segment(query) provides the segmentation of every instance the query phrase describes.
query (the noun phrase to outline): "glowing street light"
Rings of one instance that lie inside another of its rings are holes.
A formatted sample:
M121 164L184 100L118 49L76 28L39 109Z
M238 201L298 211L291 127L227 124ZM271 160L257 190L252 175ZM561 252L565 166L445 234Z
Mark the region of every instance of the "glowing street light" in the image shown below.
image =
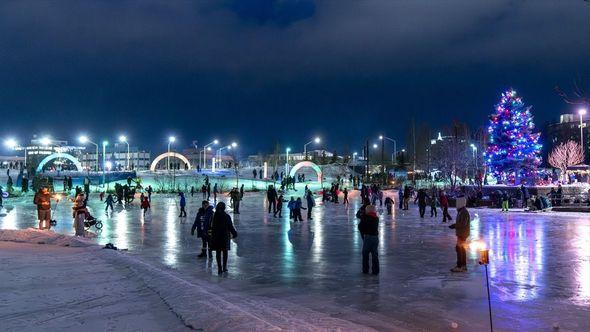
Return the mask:
M170 156L171 144L175 142L176 141L176 137L174 136L170 136L168 139L168 148L167 165L167 170L170 171Z
M98 144L90 140L86 135L81 135L83 136L80 136L79 140L82 144L86 144L89 143L95 145L96 149L96 156L95 171L98 172L98 160L99 156L98 149Z
M314 143L319 144L321 141L320 137L314 137L316 138L309 142L305 144L304 145L304 152L305 160L307 160L307 145Z
M6 140L5 141L4 143L7 148L11 149L15 149L18 145L17 141L15 139L11 138L10 138Z
M217 168L221 169L221 152L226 149L229 150L233 149L231 148L235 148L239 145L235 142L230 143L232 144L222 147L220 147L216 152L218 166Z
M379 138L381 141L386 140L391 141L394 145L394 149L392 157L392 163L395 163L395 157L397 154L397 142L396 140L383 135L380 135Z
M203 155L203 159L202 168L204 168L206 167L206 163L207 151L211 151L211 145L215 145L219 144L219 140L215 139L213 141L205 145L204 146L202 151Z
M585 125L583 122L583 116L587 113L587 109L583 108L582 108L578 110L578 113L580 117L580 144L582 153L583 161L584 163L585 157L585 153L583 138L583 128Z
M49 137L45 136L46 137L42 137L40 140L41 145L45 146L49 146L51 143L51 139Z
M127 137L123 135L122 134L119 138L119 141L123 143L126 143L127 147L127 154L126 156L127 162L126 166L129 171L130 167L130 146Z
M103 158L103 179L102 183L103 187L106 182L106 166L107 168L106 161L106 146L108 146L109 142L105 140L105 141L102 142Z
M288 175L289 173L289 154L292 148L288 147L286 149L286 156L285 171L285 175Z

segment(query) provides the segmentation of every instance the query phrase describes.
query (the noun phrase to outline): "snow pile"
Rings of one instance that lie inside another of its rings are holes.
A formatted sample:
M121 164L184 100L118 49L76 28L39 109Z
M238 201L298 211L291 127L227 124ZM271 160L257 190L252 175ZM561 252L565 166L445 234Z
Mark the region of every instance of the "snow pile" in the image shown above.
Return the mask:
M26 243L37 244L47 244L60 246L79 247L86 247L99 246L89 238L85 238L59 234L49 230L40 230L33 228L29 228L24 230L0 230L0 241L6 241ZM89 235L93 235L91 232Z

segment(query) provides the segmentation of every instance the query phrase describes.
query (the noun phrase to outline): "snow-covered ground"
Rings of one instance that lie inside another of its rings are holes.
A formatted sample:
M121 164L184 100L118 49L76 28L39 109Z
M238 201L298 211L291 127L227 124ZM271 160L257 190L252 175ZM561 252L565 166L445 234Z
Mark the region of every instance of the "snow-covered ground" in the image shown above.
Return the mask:
M488 328L487 303L484 268L477 264L477 253L473 249L468 252L469 273L456 275L449 272L455 261L453 232L438 218L419 219L415 206L409 211L396 210L393 216L381 215L380 234L381 273L378 277L361 275L360 268L362 240L358 234L354 214L360 205L356 191L351 197L351 206L319 202L313 213L314 221L291 223L286 212L281 219L267 214L264 193L246 193L240 215L233 216L239 234L230 252L228 276L217 277L216 266L196 258L200 248L200 240L190 236L190 227L201 198L200 194L188 199L189 218L178 219L177 197L172 195L154 195L151 213L143 219L136 203L128 208L116 207L114 214L104 215L103 206L95 197L90 200L91 209L104 221L104 229L92 240L100 244L111 242L120 248L129 248L128 252L96 250L92 247L48 249L48 265L60 263L60 256L81 251L79 263L70 258L71 270L91 272L94 266L133 272L124 280L139 288L146 284L156 296L153 308L159 312L141 311L147 315L162 314L160 309L175 316L179 325L213 329L242 330L282 328L315 330L323 328L431 331L483 331ZM590 217L576 213L503 213L488 209L472 209L472 238L484 240L491 250L490 278L495 329L525 331L552 330L555 324L563 330L590 331ZM36 224L31 197L8 200L5 205L9 211L0 218L0 229L25 229ZM62 203L57 207L55 232L73 235L70 211L71 203ZM18 278L2 285L23 295L10 297L16 306L36 296L30 285L17 283ZM2 247L3 266L29 266L25 253L4 263L11 251ZM220 310L216 320L207 314L211 309L198 310L208 303ZM0 319L14 314L4 302L0 310ZM24 321L18 320L7 326L17 330ZM67 314L70 300L58 305ZM253 321L260 326L240 325ZM41 269L30 268L31 272L44 273ZM84 281L86 272L76 276ZM29 253L32 262L40 259ZM36 249L55 246L35 245ZM301 196L302 190L291 193ZM121 330L128 325L116 325Z

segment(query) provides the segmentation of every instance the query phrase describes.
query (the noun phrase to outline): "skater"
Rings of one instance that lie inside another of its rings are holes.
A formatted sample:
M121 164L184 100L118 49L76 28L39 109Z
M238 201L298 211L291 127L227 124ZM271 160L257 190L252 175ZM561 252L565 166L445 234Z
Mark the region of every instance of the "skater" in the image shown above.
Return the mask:
M502 191L501 198L502 196L502 212L509 212L509 197L507 191Z
M178 196L180 197L180 203L179 201L180 209L180 214L179 216L180 218L188 216L187 215L185 208L186 206L186 200L185 196L183 192L179 192Z
M378 247L379 243L378 231L379 219L377 215L375 207L372 205L367 205L364 213L361 217L361 220L357 226L363 240L362 255L362 271L365 275L369 273L369 255L372 256L371 270L373 275L378 275L379 273Z
M293 219L293 210L295 206L295 201L293 196L291 196L290 201L289 201L287 206L289 210L289 219Z
M450 225L449 228L454 229L456 234L457 240L456 246L457 260L457 266L451 269L452 272L467 272L466 255L467 238L470 236L470 216L467 210L466 205L466 201L465 197L459 197L456 199L457 215L455 224Z
M244 196L244 185L243 183L240 187L240 200L242 200Z
M34 204L36 204L39 223L39 230L47 229L49 230L51 226L50 224L51 218L51 196L47 187L41 187L34 197Z
M277 193L273 185L269 185L268 188L267 192L268 208L268 212L270 215L271 211L271 207L274 214L276 211L276 203Z
M278 211L278 217L281 218L282 218L282 212L283 202L286 202L286 199L285 201L282 194L278 196L277 205L277 212L274 213L273 217L277 217L277 213Z
M149 186L148 186L146 191L147 191L148 196L147 198L150 203L151 203L151 198L153 190L150 184Z
M307 220L313 220L312 217L312 210L315 205L315 199L311 190L309 190L306 196L307 206Z
M398 191L398 201L399 209L402 210L403 208L403 202L404 192L400 186L400 189Z
M211 186L209 182L207 181L208 182L206 187L207 195L207 200L210 200L211 192Z
M201 238L202 242L202 247L201 254L198 255L199 258L207 257L207 253L210 260L212 257L212 252L209 245L210 238L209 237L209 232L211 220L213 216L213 208L208 201L204 200L201 207L198 212L193 225L191 229L191 235L194 235L195 228L197 231L197 237Z
M293 214L294 220L295 222L299 221L303 221L301 213L301 209L306 209L302 207L302 201L300 197L298 197L294 204L293 209Z
M240 195L237 187L234 187L230 192L230 203L231 203L234 214L240 214L239 210L240 202Z
M150 210L151 206L149 198L149 195L148 198L144 197L143 198L140 203L141 204L141 208L143 212L143 213L144 218L146 214L149 208Z
M449 206L448 197L443 189L440 194L440 200L439 200L442 211L443 216L443 220L442 222L446 224L447 220L452 220L452 216L449 214L448 209Z
M344 188L343 193L343 204L345 205L349 205L348 194L348 189L346 188Z
M424 189L419 189L416 197L414 201L414 203L418 202L418 203L420 218L424 218L424 216L426 209L426 201L428 197Z
M113 205L114 201L112 194L108 194L108 195L105 201L106 206L105 209L105 214L106 212L107 214L110 207L112 213L113 209Z
M403 196L404 194L403 201L403 210L408 210L409 208L409 202L411 194L410 189L407 185L404 187L404 191Z
M224 202L219 202L216 207L216 210L213 216L210 228L211 228L211 234L210 249L216 251L216 260L218 268L218 275L220 275L224 272L228 272L227 264L228 254L228 250L230 250L230 241L232 237L236 238L238 235L235 229L231 218L225 211L226 206ZM223 259L223 265L221 264Z
M191 186L190 193L192 198L193 197L194 197L195 190L194 186Z
M393 199L391 197L387 196L385 200L385 204L387 212L388 215L392 215L392 214L394 203Z
M215 204L217 201L217 195L219 191L218 192L218 187L217 183L215 183L213 188L214 202Z
M437 217L437 201L436 194L435 190L433 190L429 200L430 206L431 219L433 217Z

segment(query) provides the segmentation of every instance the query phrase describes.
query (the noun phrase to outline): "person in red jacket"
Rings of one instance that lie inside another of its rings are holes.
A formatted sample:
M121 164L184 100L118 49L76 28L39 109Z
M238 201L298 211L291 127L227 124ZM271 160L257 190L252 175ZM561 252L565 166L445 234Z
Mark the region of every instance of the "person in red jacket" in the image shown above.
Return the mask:
M446 223L448 218L448 220L452 220L452 216L449 214L448 210L449 204L448 197L444 191L443 189L440 194L439 201L442 210L443 218L443 223Z

